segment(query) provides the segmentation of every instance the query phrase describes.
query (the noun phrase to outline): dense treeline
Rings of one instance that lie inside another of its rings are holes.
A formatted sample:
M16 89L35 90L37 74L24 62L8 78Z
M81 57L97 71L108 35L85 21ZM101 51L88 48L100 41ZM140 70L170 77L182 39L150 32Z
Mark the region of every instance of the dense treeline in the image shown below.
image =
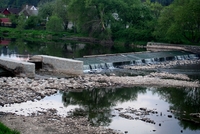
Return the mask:
M153 2L149 0L142 1L140 0L44 0L40 0L40 3L38 4L39 10L38 16L33 16L29 17L27 21L24 22L25 16L20 16L17 18L11 16L12 22L16 23L18 29L35 29L44 28L40 26L44 24L46 31L58 32L65 31L83 35L96 38L103 40L108 40L125 42L126 45L133 43L152 41L156 41L174 43L196 44L200 43L200 0L176 0L172 1L160 0L156 0L159 2ZM169 6L169 3L165 3L167 6L160 4L161 1L163 2L173 2Z
M43 1L47 1L45 0L0 0L0 7L12 7L21 8L22 6L27 4L37 6L39 2Z
M1 0L0 3L0 7L7 7L5 6L17 7L19 8L26 4L37 6L40 2L45 2L49 1L49 2L53 0ZM174 1L172 0L151 0L151 2L157 2L163 5L168 5L172 3ZM140 0L144 2L145 1L147 0Z

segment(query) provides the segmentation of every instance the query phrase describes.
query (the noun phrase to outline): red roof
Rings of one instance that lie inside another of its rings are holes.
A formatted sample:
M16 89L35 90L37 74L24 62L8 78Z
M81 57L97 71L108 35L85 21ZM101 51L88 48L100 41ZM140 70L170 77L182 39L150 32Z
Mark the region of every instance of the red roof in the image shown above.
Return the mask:
M8 40L0 40L0 45L9 45L10 41Z
M5 22L10 22L9 18L0 18L0 22L7 23Z
M0 8L0 13L4 14L5 15L14 14L18 15L21 10L17 8Z

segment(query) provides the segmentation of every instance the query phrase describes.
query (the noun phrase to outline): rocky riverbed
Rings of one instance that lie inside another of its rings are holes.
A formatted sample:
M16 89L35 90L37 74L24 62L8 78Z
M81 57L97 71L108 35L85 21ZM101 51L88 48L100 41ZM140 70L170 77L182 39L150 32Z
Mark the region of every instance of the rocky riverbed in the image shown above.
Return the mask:
M99 87L103 88L126 87L137 86L141 85L146 86L151 86L174 87L200 87L199 81L190 81L190 78L185 75L181 74L171 74L162 72L164 73L152 73L146 76L137 76L133 77L125 76L127 77L113 76L109 76L98 74L89 74L81 76L70 78L38 78L32 79L28 78L8 77L4 77L0 78L0 105L3 106L6 104L9 104L25 102L31 100L39 100L45 97L53 94L57 92L58 90L63 91L69 91L71 90L76 91L80 91L83 89L97 88Z
M192 81L187 75L179 74L172 74L164 72L159 73L152 73L148 75L144 76L128 76L124 77L112 75L109 76L100 74L85 74L81 76L62 78L51 77L37 76L34 79L18 77L0 77L0 105L5 107L10 104L19 103L29 101L40 100L45 97L56 93L59 91L80 91L84 89L91 89L100 87L103 88L112 88L123 87L142 86L169 87L200 87L200 84L198 80ZM0 120L8 126L19 131L24 134L39 133L37 134L53 133L66 133L73 134L71 133L87 134L120 133L113 130L100 127L92 127L89 123L86 118L82 117L62 117L58 115L56 109L48 109L47 111L43 111L36 115L34 114L30 116L20 116L15 114L9 113L0 113ZM159 65L138 66L137 65L137 69L166 67L170 64L174 65L176 63L165 63L166 65ZM178 63L182 65L185 64L193 64L200 63L199 60L195 60L191 61L186 60ZM121 114L119 115L125 118L125 115ZM132 66L131 70L132 69L136 67L136 66Z

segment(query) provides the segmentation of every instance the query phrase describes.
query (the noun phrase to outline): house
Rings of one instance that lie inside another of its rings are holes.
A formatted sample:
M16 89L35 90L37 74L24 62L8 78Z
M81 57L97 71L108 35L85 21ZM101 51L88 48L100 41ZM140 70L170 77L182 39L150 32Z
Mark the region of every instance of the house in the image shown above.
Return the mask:
M7 15L13 14L18 15L20 11L20 9L16 8L0 8L0 14L2 14L6 16L9 16Z
M4 39L0 39L0 45L5 46L6 46L10 44L10 40Z
M38 8L34 7L36 6L31 6L27 5L20 11L19 15L20 15L24 14L26 17L27 18L30 16L37 16L38 14Z
M4 10L6 8L0 8L0 15Z
M9 18L0 18L0 26L12 26L12 23Z

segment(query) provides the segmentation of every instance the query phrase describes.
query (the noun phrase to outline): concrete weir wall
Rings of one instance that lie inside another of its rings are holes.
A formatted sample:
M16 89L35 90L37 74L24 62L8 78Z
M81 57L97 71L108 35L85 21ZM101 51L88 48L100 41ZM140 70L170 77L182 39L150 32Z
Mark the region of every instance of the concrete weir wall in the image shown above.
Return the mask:
M147 50L163 51L166 50L182 50L186 51L186 49L181 45L174 44L162 43L152 42L148 42L146 48L147 46Z
M70 59L63 58L51 56L43 55L38 55L31 57L31 59L29 60L36 61L41 61L42 63L42 69L44 69L44 68L48 70L51 70L52 72L64 74L71 75L79 75L83 74L83 62L81 61Z
M191 52L199 55L200 57L200 46L187 45L175 44L162 43L152 42L148 42L146 47L148 51L158 51L173 50L178 50Z
M35 64L26 62L19 61L8 58L0 58L0 66L7 70L11 72L15 75L17 76L30 77L35 77Z

